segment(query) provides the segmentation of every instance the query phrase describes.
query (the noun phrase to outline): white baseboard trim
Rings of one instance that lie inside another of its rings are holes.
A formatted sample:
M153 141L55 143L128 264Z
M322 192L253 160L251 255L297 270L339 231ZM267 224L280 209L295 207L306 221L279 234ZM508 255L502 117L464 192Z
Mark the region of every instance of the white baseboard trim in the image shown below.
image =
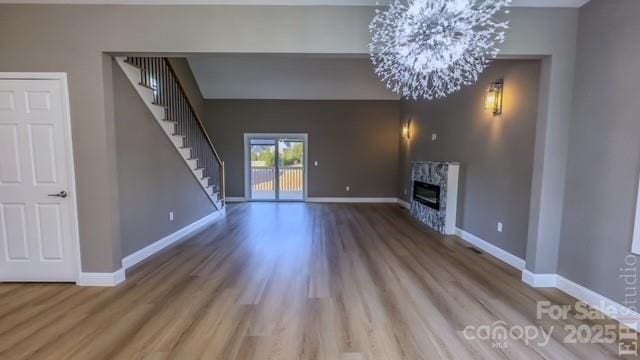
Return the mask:
M531 287L540 288L556 287L557 281L556 282L557 276L556 274L537 274L533 273L526 269L523 269L522 274L522 281L531 286Z
M462 239L476 247L482 250L508 264L519 270L525 269L525 260L522 259L482 239L459 228L456 228L455 234Z
M77 285L82 286L90 286L111 287L115 286L119 284L125 280L125 269L121 268L111 273L95 273L81 272L77 281Z
M133 266L181 239L224 216L226 212L226 207L220 210L206 216L155 242L129 255L122 259L122 265L125 270Z
M556 275L556 288L587 304L628 327L632 328L636 331L640 332L640 314L608 298L559 275Z
M556 288L599 311L622 324L639 332L640 332L640 313L632 310L598 293L557 274L535 274L525 269L522 274L522 280L526 283L533 287L551 287Z
M387 197L380 198L358 197L350 198L352 197L308 197L305 202L318 203L397 203L401 206L405 208L410 209L410 203L407 202L399 198L385 198ZM226 202L231 203L247 202L249 200L243 197L225 197Z
M408 202L407 202L400 198L398 198L397 201L398 204L403 207L407 209L409 209L411 208L411 204Z
M398 203L398 199L394 197L308 197L306 202L319 203Z
M99 286L110 287L118 285L125 280L126 276L125 270L129 268L172 244L218 219L224 216L226 212L226 207L198 220L191 224L186 226L179 230L129 255L122 259L122 268L112 273L88 273L86 272L80 273L77 283L80 286Z

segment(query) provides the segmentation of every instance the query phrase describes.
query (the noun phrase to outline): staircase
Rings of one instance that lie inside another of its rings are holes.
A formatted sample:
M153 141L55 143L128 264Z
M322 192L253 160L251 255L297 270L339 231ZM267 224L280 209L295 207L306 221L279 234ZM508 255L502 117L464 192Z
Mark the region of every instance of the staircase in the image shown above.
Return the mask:
M200 119L196 113L171 65L166 58L156 57L118 57L116 60L157 121L205 192L218 210L224 208L224 163L217 153Z

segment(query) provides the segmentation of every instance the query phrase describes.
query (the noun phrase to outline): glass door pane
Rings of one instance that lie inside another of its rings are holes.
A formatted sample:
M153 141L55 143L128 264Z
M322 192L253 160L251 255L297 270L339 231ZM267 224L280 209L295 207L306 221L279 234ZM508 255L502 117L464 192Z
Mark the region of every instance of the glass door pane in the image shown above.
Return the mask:
M304 165L304 141L300 139L290 139L282 138L278 140L278 155L277 159L278 171L278 180L279 200L304 200Z
M250 170L251 192L251 200L276 200L276 141L273 139L250 139L250 146L251 166Z

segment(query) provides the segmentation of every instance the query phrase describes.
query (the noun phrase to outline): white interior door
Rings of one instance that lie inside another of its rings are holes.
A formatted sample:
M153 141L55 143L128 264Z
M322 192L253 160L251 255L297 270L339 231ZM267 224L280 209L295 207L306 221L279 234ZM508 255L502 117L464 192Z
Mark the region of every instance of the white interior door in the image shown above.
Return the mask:
M78 264L76 250L75 205L71 148L66 92L66 81L50 79L4 79L0 75L0 281L77 281Z

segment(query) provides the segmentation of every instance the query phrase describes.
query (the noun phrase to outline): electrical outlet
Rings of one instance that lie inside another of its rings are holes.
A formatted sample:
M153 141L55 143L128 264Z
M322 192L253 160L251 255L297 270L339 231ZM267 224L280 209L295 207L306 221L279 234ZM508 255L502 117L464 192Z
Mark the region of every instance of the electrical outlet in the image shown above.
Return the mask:
M433 141L436 141L438 136L437 133L433 133L431 137L432 142Z
M404 195L407 195L408 193L407 189L405 187L404 191Z
M348 184L345 188L348 193L350 191L350 187Z
M174 215L173 211L170 211L169 214L169 221L173 221L174 219Z
M497 225L497 231L499 232L503 232L503 224L500 222L498 222Z

